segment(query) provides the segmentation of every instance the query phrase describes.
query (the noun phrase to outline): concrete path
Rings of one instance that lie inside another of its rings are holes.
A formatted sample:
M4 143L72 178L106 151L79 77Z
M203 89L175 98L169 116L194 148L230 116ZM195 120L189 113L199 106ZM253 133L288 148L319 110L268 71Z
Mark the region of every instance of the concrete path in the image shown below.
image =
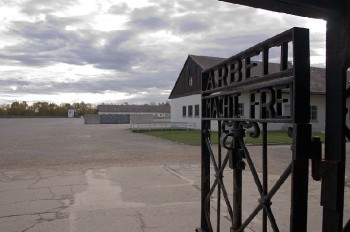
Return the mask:
M38 171L7 172L2 174L0 198L0 231L82 231L86 232L105 231L157 231L162 232L169 231L193 231L198 224L199 200L199 192L198 187L194 185L193 181L182 176L167 166L151 166L147 167L127 167L87 170L63 171L44 170Z
M41 231L66 232L130 232L158 232L193 231L200 223L200 184L199 147L187 146L139 134L135 134L114 125L82 125L80 121L50 120L0 121L2 131L1 136L0 191L0 231L9 232L16 231L37 232ZM289 231L290 180L289 178L273 199L272 209L275 215L280 231ZM270 189L288 164L290 157L289 146L271 146L269 152L270 167L269 171ZM309 231L321 231L322 209L319 205L320 195L320 183L310 179L309 194ZM258 192L249 170L245 170L243 180L244 197L243 202L243 218L247 217L257 204ZM222 220L222 231L229 231L229 222L226 207L222 200L221 204ZM229 195L232 191L232 171L228 168L223 175ZM345 218L350 218L350 186L346 186ZM261 231L261 215L259 214L246 231ZM261 147L253 146L248 148L254 156L258 170ZM217 208L216 192L211 199L211 211L214 218Z
M200 167L196 165L165 165L161 166L131 167L112 167L104 169L58 170L7 171L1 173L0 186L0 231L25 231L29 232L48 231L59 232L66 231L75 232L116 231L125 232L129 231L152 232L193 231L199 225L200 203ZM290 201L290 184L289 179L274 198L272 208L281 231L289 231L289 223L288 225ZM319 204L319 197L320 183L310 180L309 207L309 231L321 231L321 208ZM245 170L244 181L243 218L247 217L257 205L258 193L251 175ZM221 206L224 217L222 221L222 231L229 231L229 223L225 204L222 201ZM261 215L258 215L247 231L260 231L261 225ZM346 187L346 198L345 213L346 217L350 218L350 190ZM225 176L227 191L232 194L232 179L229 170ZM211 201L213 214L215 215L217 206L216 193ZM270 175L270 187L278 179L278 175Z

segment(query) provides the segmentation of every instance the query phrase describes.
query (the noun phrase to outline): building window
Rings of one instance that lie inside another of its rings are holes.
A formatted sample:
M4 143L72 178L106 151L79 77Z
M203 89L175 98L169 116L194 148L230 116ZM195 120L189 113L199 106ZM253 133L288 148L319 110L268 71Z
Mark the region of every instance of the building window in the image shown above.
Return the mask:
M188 117L192 117L193 115L193 107L194 106L190 105L188 107Z
M188 85L191 86L193 85L193 79L191 75L188 80Z
M283 116L285 116L290 117L291 113L290 115L290 105L284 105L284 111Z
M317 106L313 105L314 106L310 106L310 120L315 121L317 120Z
M238 106L238 110L239 116L244 117L244 104L243 103L239 103Z
M183 117L186 117L186 106L183 106L182 113Z
M195 117L199 117L199 105L195 105Z

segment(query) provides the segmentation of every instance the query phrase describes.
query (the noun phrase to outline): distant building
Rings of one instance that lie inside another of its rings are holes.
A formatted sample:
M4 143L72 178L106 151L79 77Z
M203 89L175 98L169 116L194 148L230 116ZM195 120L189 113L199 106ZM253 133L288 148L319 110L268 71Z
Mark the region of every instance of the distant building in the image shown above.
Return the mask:
M201 76L201 72L214 66L225 60L225 58L189 55L170 94L169 98L171 101L171 122L180 122L195 123L195 128L200 129L201 127L201 89L202 83ZM325 92L326 88L325 75L325 68L310 67L310 121L312 124L314 130L325 131ZM248 94L243 94L240 98L239 107L240 116L248 118L249 117L250 103ZM276 123L268 125L270 130L280 130L288 127L291 125L280 123ZM262 66L261 62L256 62L256 67L252 69L252 76L257 75L262 73ZM290 115L290 102L283 103L283 115ZM279 72L280 68L279 64L269 63L269 70L272 72ZM346 117L348 122L350 121L350 113ZM347 106L350 112L350 104L347 100ZM284 92L284 94L288 99L289 94ZM350 72L348 72L348 81L350 78ZM212 123L212 129L217 128Z
M130 123L130 116L135 115L151 115L155 119L161 119L170 118L170 105L98 105L98 115L99 113L101 123L107 123L126 124Z
M75 109L74 108L70 108L69 110L68 108L68 118L74 118L75 114Z

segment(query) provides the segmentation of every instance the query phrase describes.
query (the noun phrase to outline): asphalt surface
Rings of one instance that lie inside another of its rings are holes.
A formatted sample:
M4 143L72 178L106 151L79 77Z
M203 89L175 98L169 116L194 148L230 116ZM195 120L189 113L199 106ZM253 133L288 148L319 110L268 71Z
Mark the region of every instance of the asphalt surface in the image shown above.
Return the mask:
M87 125L83 125L83 119L64 119L0 119L0 144L1 148L0 161L0 169L49 167L70 166L98 167L99 166L134 166L172 164L196 164L200 163L200 147L182 145L167 141L136 133L132 133L127 129L128 125L103 124Z
M152 232L193 231L200 223L200 147L184 145L128 131L128 125L83 125L83 119L0 119L0 232L20 231L25 232L50 231L91 232L99 231L106 232L112 231L125 232L131 231ZM290 187L290 177L272 199L272 209L281 231L289 231ZM291 160L290 146L282 145L269 146L269 187L272 187ZM308 231L321 231L322 209L319 204L320 200L320 183L309 179L309 204ZM243 177L243 219L247 217L258 204L259 195L251 174L247 168ZM262 148L258 146L249 146L248 148L257 169L260 174ZM229 231L229 218L224 201L221 201L221 211L223 215L221 231ZM350 219L350 185L345 190L344 220ZM224 178L229 197L232 193L232 171L228 168L224 173ZM260 231L262 223L260 213L245 231ZM217 200L216 193L211 198L211 206L214 218L217 209ZM349 177L349 164L345 173Z
M34 168L68 166L86 167L127 166L150 166L168 164L200 164L200 147L180 144L137 133L133 133L128 129L130 125L103 124L91 125L83 125L83 119L44 119L32 119L0 119L0 144L1 148L0 159L0 169ZM268 147L269 174L280 174L289 165L291 158L290 147L285 145L274 145ZM257 170L260 171L262 166L261 161L262 148L259 146L249 146L249 150L256 165ZM346 180L349 184L350 170L350 143L347 143L347 157Z

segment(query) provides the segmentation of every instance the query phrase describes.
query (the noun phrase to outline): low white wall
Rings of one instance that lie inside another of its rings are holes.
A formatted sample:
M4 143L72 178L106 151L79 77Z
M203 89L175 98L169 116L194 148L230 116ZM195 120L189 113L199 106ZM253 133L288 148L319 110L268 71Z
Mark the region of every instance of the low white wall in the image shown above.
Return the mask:
M85 114L84 117L84 124L100 124L100 116L97 114Z
M135 115L130 115L130 123L133 124L137 124L152 123L153 121L153 115L149 114L133 114Z

